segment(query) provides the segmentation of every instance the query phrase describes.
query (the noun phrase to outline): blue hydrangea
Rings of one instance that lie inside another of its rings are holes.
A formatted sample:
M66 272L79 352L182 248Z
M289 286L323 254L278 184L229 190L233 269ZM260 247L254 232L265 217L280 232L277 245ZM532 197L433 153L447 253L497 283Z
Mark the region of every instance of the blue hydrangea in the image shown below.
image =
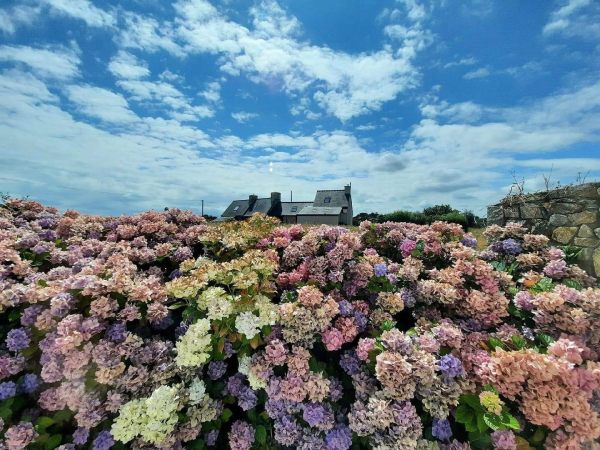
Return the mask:
M94 440L92 450L107 450L111 448L115 443L115 442L110 431L104 430L99 433Z
M24 349L29 347L30 342L30 338L27 332L24 328L17 328L9 331L6 338L6 344L9 350L16 352Z
M441 372L444 379L447 380L454 378L463 374L463 369L462 362L457 358L450 354L441 357L438 362L438 366Z
M381 276L385 276L387 273L387 265L383 263L377 263L379 264L375 264L373 268L374 270L374 274L379 277Z
M327 433L325 441L326 441L326 450L348 450L352 444L352 434L349 428L345 425L339 424L334 428Z
M7 381L7 382L0 383L0 400L6 400L6 399L14 397L16 393L17 387L15 383L11 381Z
M40 380L36 374L30 373L31 374L26 374L23 378L21 385L21 390L26 393L29 394L33 393L38 390L40 384Z
M432 424L432 435L436 438L445 441L449 440L452 435L452 432L449 421L445 419L434 418Z

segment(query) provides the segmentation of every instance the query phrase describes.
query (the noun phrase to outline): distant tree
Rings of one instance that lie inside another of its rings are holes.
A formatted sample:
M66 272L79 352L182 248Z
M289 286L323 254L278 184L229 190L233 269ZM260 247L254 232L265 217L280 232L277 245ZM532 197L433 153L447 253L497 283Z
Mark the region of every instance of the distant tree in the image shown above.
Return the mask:
M206 213L203 217L208 221L212 221L216 219L216 216L211 215L207 214Z
M424 209L423 212L426 216L438 216L448 214L455 212L457 211L451 207L451 206L447 204L442 204L444 205L436 205Z

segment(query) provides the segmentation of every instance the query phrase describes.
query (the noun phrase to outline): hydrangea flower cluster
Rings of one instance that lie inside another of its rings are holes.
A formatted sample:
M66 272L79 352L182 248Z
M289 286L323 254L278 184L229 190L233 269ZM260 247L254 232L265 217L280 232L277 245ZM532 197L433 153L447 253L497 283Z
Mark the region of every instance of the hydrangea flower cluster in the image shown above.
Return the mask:
M0 449L146 449L229 448L236 450L287 448L326 450L371 449L577 449L590 447L600 436L600 291L595 280L566 260L565 251L548 247L548 239L514 224L487 227L488 249L477 252L475 238L456 225L439 222L428 225L363 222L357 230L327 226L280 226L276 220L258 214L244 222L209 224L194 214L176 209L119 217L86 216L70 210L63 214L34 201L8 199L0 208Z

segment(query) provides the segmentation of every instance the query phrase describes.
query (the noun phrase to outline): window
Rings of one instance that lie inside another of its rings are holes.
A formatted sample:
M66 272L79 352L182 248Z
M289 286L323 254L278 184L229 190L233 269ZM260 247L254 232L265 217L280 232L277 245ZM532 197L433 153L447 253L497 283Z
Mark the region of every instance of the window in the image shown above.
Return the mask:
M233 210L234 212L238 210L239 209L239 205L237 206L235 206Z
M296 206L292 206L291 208L291 212L297 212L298 207Z
M324 199L324 203L330 203L331 201L331 197L325 197Z

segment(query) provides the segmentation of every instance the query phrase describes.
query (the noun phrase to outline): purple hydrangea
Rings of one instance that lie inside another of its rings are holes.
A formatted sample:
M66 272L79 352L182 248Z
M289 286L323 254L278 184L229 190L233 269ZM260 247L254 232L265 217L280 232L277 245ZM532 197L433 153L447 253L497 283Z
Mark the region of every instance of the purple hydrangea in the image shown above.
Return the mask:
M22 326L32 326L36 321L38 316L43 309L42 305L35 304L24 309L20 320Z
M359 311L355 311L353 315L359 332L363 333L366 329L368 322L367 316L363 313Z
M494 450L516 450L517 446L516 438L512 430L500 430L494 431L491 435L492 443Z
M238 403L241 409L245 411L249 410L255 407L258 399L256 393L252 389L248 387L244 387L240 392L238 398Z
M414 307L416 303L416 299L415 294L412 290L407 289L403 289L401 292L401 297L405 305L405 307L410 308Z
M279 419L275 421L274 426L274 436L276 441L281 444L285 446L293 446L300 437L301 435L301 430L294 418L288 415L284 415Z
M86 444L89 438L89 429L81 427L76 429L73 433L72 438L73 436L73 443L77 445L82 445Z
M92 448L94 450L107 450L111 448L115 443L112 435L109 430L104 430L99 433L94 440Z
M9 331L6 338L6 344L9 350L16 352L24 349L28 347L31 341L29 336L27 332L24 328L17 328Z
M463 366L461 360L457 358L450 354L441 357L438 362L438 366L441 372L443 377L446 381L461 375L464 373Z
M353 311L353 308L351 303L344 299L339 302L338 301L339 312L340 310L340 315L344 316L348 316L352 315Z
M338 425L327 433L325 441L327 450L348 450L352 443L352 435L351 431L347 426L342 424L338 424Z
M33 393L39 389L40 383L39 377L36 374L30 373L24 376L20 387L22 391L28 394Z
M225 373L227 369L227 363L224 361L210 361L208 368L208 375L211 380L216 380L222 377Z
M240 396L242 389L246 386L244 386L243 382L245 378L244 375L238 373L238 374L232 376L228 379L226 387L227 392L232 395L236 397Z
M383 263L377 263L379 264L375 264L373 268L375 276L381 277L386 275L387 273L387 265Z
M8 382L4 382L0 383L0 400L6 400L6 399L14 397L16 393L17 387L17 385L12 381L6 381Z
M471 236L465 236L460 242L464 245L468 247L475 248L477 247L477 240L475 237Z
M212 430L204 434L204 436L203 436L205 444L208 446L213 446L215 445L219 435L219 430Z
M252 445L254 441L255 437L255 432L251 425L243 421L237 420L239 421L234 422L231 428L229 435L229 443L231 450L248 450Z
M349 375L353 375L359 372L360 368L360 361L356 355L354 351L346 351L341 355L340 360L340 365L343 370Z
M329 396L331 400L331 401L335 402L340 400L343 396L343 386L341 382L341 381L336 378L330 378L330 389Z
M508 239L494 242L491 246L491 250L498 253L502 253L512 255L517 255L522 252L522 248L520 244L515 240L511 238Z
M303 418L311 427L315 427L315 426L324 422L328 416L328 412L322 404L316 403L311 403L304 404L303 413Z
M432 435L439 440L445 441L449 440L452 435L452 432L449 421L445 419L434 418L432 424Z
M127 329L126 328L126 324L122 323L114 323L107 329L106 334L107 337L114 342L121 342L125 341Z

